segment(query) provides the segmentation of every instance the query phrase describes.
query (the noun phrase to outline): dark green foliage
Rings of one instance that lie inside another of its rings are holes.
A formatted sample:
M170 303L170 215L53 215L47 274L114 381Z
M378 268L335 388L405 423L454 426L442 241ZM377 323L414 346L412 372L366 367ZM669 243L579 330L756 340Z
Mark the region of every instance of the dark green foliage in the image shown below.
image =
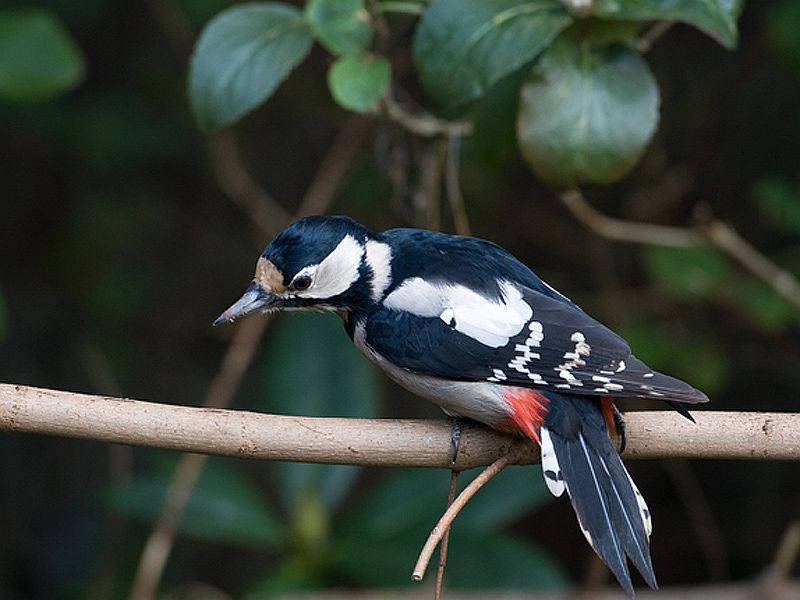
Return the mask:
M61 21L50 11L38 8L14 9L0 9L0 100L23 102L48 100L73 89L80 83L86 73L82 53Z
M640 358L699 387L711 396L710 409L797 410L799 310L725 254L712 248L668 249L606 242L575 222L548 187L589 181L585 193L597 210L629 220L687 226L704 205L779 266L800 274L800 120L800 14L796 0L748 3L738 35L739 1L595 0L593 14L569 14L560 0L341 1L250 3L198 0L132 5L97 0L14 2L0 10L0 179L3 183L3 234L0 238L0 381L198 405L217 370L232 329L209 326L252 275L252 259L268 240L253 229L218 175L217 137L199 131L234 124L243 166L291 214L353 111L380 111L380 96L390 93L410 111L469 121L476 132L462 141L460 182L474 234L500 242L591 313L625 335ZM178 597L186 582L203 581L233 597L264 598L282 591L406 586L418 551L443 508L449 474L443 471L367 469L211 459L190 501L159 593ZM60 439L0 434L0 598L126 598L146 534L161 509L176 457ZM588 551L566 500L552 501L535 466L508 470L482 489L454 524L447 587L558 589L583 580ZM356 353L334 314L283 318L272 325L233 407L240 409L318 416L441 417L438 411L385 381ZM795 464L693 463L738 579L762 573L798 504ZM373 115L360 121L370 127L336 191L330 211L356 216L373 229L424 224L428 215L418 207L420 170L435 159L440 140L422 140ZM664 586L709 581L706 560L679 495L656 463L629 465L654 514L657 571ZM660 20L679 23L642 55L637 41ZM440 221L451 230L446 208Z

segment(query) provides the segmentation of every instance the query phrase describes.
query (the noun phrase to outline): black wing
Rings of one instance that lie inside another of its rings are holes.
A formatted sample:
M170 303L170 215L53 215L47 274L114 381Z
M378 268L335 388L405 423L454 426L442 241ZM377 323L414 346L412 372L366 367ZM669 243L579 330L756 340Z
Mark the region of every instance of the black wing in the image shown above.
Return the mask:
M391 362L412 372L460 380L485 380L507 385L547 389L585 395L625 397L650 397L668 401L695 403L708 401L706 395L678 379L653 371L633 355L627 343L619 336L572 304L524 287L518 286L526 303L532 308L532 314L520 331L500 347L491 347L456 329L454 324L437 317L419 317L407 312L382 309L371 315L366 322L366 343Z

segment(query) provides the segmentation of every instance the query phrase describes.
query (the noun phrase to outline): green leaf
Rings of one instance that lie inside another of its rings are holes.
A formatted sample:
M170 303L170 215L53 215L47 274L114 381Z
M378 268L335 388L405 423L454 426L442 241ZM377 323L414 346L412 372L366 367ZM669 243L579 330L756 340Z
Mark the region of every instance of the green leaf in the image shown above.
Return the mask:
M262 497L237 470L233 462L211 459L206 465L185 509L179 528L182 534L195 538L260 548L277 548L284 537L284 528L277 520ZM108 497L111 506L132 516L154 523L159 517L171 479L171 472L146 475L136 475L129 481L111 487Z
M271 333L271 344L261 376L264 384L265 409L273 413L312 416L371 417L376 416L378 403L377 378L373 368L356 350L344 332L340 320L329 314L296 314L284 316ZM298 499L317 494L328 510L333 510L339 505L352 486L359 472L358 467L292 463L278 463L277 467L282 484L280 488L284 508L290 513Z
M743 6L743 0L595 0L592 14L596 16L621 20L675 20L687 23L700 29L728 48L734 47L739 39L736 22Z
M48 10L36 8L0 11L0 99L16 102L27 102L48 100L72 90L81 82L85 74L85 65L83 55L66 28L58 18Z
M800 70L800 36L798 32L800 28L800 4L795 0L783 0L778 2L771 2L767 12L765 28L766 37L778 58L796 72Z
M346 56L340 58L333 64L328 73L328 83L333 97L342 107L357 112L366 112L374 110L389 84L391 74L389 62L380 57L365 55L360 57Z
M311 0L306 6L305 13L307 19L317 40L328 50L335 55L359 55L369 48L373 37L369 14L364 5L363 0Z
M568 187L580 182L609 183L619 179L633 167L654 133L658 120L659 95L657 85L647 65L637 52L620 44L596 47L588 39L576 40L567 35L559 39L543 53L523 87L517 123L518 140L524 157L541 178L555 187Z
M191 59L188 85L190 100L195 119L201 128L207 129L233 123L262 103L270 96L296 65L300 63L310 51L312 40L310 29L301 12L295 7L277 3L251 3L234 6L222 12L209 22L202 31Z
M779 332L788 326L800 324L800 312L796 305L777 293L772 287L761 281L751 280L744 282L739 282L736 286L735 299L744 309L762 328L770 332Z
M486 531L497 530L510 524L514 521L554 500L545 485L541 469L534 467L506 469L492 479L467 505L459 515L458 520L459 526L474 531Z
M725 286L730 276L730 265L721 251L708 247L679 248L653 246L645 249L644 264L651 275L663 283L670 294L683 299L697 299L706 297Z
M706 393L711 397L723 391L728 380L731 366L730 361L725 352L726 347L718 342L713 331L699 328L687 332L684 328L656 326L651 323L636 323L623 328L621 334L629 342L634 354L653 368L684 380Z
M397 565L412 565L420 546L441 514L447 494L450 475L445 471L429 469L407 469L397 473L351 509L346 519L339 523L333 542L331 556L338 570L366 585L379 586L400 586L409 584L408 570Z
M788 179L777 176L766 176L757 180L752 191L753 198L758 208L774 226L787 233L800 235L800 191Z
M423 532L431 527L440 516L449 485L449 473L440 470L428 469L405 469L392 477L359 504L342 525L342 531L356 535L366 535L379 539L388 539L405 534Z
M518 589L561 590L568 586L569 579L563 568L541 548L533 544L509 535L468 531L461 528L457 518L451 533L451 542L447 565L448 579L454 588L465 589Z
M431 98L443 108L456 108L482 96L499 80L536 58L572 20L559 0L435 0L424 14L417 28L414 44L414 58L423 85Z
M451 553L458 545L459 549L448 562L449 578L460 587L538 587L555 588L563 586L565 580L562 570L540 550L534 546L497 533L497 529L507 525L551 497L544 486L540 469L520 468L504 471L477 494L464 509L454 524ZM340 526L334 541L332 557L338 569L366 585L402 585L408 581L408 572L397 565L413 564L421 544L442 512L449 481L448 473L438 470L413 469L402 472L393 477L352 510L351 517ZM504 567L495 563L504 562ZM516 552L516 558L509 557Z
M527 74L526 69L521 69L496 83L485 95L476 102L473 115L474 131L473 138L477 152L481 159L490 165L498 167L517 154L516 121L521 86Z

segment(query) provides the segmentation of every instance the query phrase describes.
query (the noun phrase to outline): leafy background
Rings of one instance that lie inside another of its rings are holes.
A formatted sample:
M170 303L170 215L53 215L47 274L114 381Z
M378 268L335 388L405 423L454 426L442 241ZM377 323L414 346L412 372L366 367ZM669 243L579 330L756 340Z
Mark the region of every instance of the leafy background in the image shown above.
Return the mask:
M244 4L205 0L120 4L97 0L10 3L0 8L0 175L4 184L4 234L0 238L0 381L198 405L215 372L231 330L212 330L208 324L244 287L264 238L224 191L214 169L220 136L234 131L245 166L288 214L294 211L337 133L359 112L371 128L336 192L331 210L352 215L377 230L403 224L455 226L446 209L436 219L433 196L419 202L427 164L436 161L440 147L372 115L391 82L404 102L412 100L443 118L470 120L476 131L461 142L461 185L474 233L500 242L593 314L623 333L643 359L708 391L716 410L798 410L798 308L710 246L682 249L612 243L588 232L565 211L552 190L582 182L594 207L628 219L679 225L690 223L698 207L708 207L782 267L800 274L800 119L800 13L794 0L748 3L737 23L737 2L595 1L592 18L573 14L554 0L449 0L383 3L390 33L378 35L362 1ZM214 458L207 466L187 509L161 589L178 595L197 580L234 597L265 597L286 589L405 587L414 558L444 502L447 473L248 463ZM83 441L0 435L0 596L11 598L125 598L147 533L160 509L177 457L157 451L110 448ZM664 461L630 465L655 514L653 558L662 585L754 578L765 568L800 503L792 464ZM551 501L535 468L506 471L481 492L457 521L447 575L451 587L560 589L583 580L591 559L567 502ZM351 348L334 316L284 316L273 324L234 404L238 408L311 415L440 417L437 411L384 381ZM633 44L655 19L679 20L644 55ZM489 14L493 27L475 34Z

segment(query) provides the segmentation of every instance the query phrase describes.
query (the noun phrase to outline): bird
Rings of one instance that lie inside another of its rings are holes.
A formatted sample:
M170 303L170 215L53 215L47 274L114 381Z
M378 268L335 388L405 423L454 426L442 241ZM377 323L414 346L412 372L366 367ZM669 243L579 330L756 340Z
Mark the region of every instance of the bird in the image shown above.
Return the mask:
M687 383L653 370L635 356L624 339L590 316L501 246L483 239L412 228L399 228L375 233L347 216L309 216L292 223L270 242L257 260L254 278L241 297L214 321L214 326L252 314L285 311L325 311L339 314L346 332L365 357L407 390L438 405L449 416L477 421L499 431L517 434L540 445L544 480L550 492L557 497L567 492L584 536L629 596L635 595L628 559L651 588L658 589L648 546L653 524L648 506L612 444L611 434L624 423L613 401L618 398L645 398L662 400L691 420L685 405L707 402L707 396Z

